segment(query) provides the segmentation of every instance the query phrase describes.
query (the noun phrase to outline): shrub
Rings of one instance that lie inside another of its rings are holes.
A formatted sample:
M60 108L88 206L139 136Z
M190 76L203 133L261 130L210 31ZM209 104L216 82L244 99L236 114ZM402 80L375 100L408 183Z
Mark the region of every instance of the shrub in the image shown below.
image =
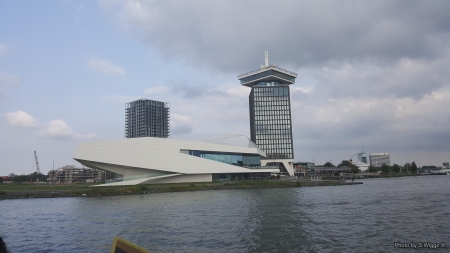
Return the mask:
M196 184L192 183L191 182L190 187L194 188L192 187L195 187L195 185Z
M137 185L137 190L140 191L144 191L148 190L148 187L145 185Z

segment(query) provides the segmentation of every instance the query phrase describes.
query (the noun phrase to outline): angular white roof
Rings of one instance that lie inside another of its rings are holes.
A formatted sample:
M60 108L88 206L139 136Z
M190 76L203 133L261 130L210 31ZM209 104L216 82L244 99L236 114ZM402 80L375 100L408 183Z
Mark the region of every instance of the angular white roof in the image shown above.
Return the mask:
M266 156L265 152L260 149L256 146L252 147L246 146L236 146L223 144L199 142L162 138L145 137L141 138L134 138L115 140L87 142L80 143L77 148L74 157L75 160L88 161L132 167L162 171L185 174L224 173L272 172L271 170L265 169L250 169L210 160L203 158L181 153L180 150L192 150L231 153L254 154L258 154L262 156Z

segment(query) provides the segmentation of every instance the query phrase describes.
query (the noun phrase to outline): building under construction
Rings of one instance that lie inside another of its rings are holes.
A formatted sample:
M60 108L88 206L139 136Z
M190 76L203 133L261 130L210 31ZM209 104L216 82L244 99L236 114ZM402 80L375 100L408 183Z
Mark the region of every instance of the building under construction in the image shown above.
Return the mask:
M122 175L110 172L87 168L77 168L73 165L66 165L56 170L52 170L48 172L48 177L47 181L55 183L85 183L100 182L104 182L109 181L115 179L121 179Z

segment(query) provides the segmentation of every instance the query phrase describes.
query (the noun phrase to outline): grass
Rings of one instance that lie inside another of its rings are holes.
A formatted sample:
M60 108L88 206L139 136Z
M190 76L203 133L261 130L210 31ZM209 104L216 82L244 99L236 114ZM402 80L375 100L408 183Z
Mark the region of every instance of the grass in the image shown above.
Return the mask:
M124 195L164 192L177 192L186 191L209 190L234 189L268 188L291 187L323 186L328 185L339 185L344 183L337 181L331 181L307 182L278 180L254 180L227 182L190 183L165 184L145 185L117 186L88 187L96 184L84 184L62 185L54 186L26 184L0 184L0 199L11 198L27 198L31 197L35 198L46 197L70 197L93 196L101 196Z

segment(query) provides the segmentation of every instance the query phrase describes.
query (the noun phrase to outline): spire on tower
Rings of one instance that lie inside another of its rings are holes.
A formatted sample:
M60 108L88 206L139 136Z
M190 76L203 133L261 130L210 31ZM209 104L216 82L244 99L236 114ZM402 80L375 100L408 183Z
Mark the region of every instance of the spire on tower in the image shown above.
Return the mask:
M265 51L265 67L268 67L269 65L268 51Z

